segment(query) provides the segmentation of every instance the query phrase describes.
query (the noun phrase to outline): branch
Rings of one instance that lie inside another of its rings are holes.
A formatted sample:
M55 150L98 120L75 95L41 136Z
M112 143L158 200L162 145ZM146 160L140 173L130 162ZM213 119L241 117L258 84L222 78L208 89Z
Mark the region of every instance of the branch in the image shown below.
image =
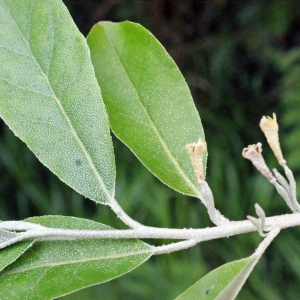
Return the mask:
M98 239L129 239L133 238L144 239L168 239L189 240L180 243L163 246L157 248L156 254L168 253L190 247L200 242L222 238L257 231L257 228L248 220L243 221L232 222L215 227L199 229L171 229L146 227L146 228L122 230L77 230L50 228L35 224L19 221L8 221L0 223L0 231L14 231L16 236L9 236L6 240L1 238L0 248L4 248L17 242L25 240L37 240L41 241L58 240ZM300 226L300 213L289 214L271 217L266 218L266 226L270 228L277 228L283 229L291 227Z

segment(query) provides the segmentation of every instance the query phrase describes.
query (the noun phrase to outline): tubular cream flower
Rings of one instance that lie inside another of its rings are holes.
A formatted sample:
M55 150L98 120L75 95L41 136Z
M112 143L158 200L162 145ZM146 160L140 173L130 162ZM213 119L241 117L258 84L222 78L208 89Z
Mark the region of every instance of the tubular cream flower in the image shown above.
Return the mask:
M185 149L187 153L190 157L193 168L196 176L198 180L204 180L204 172L203 159L203 155L207 150L207 145L204 139L199 138L198 142L196 143L192 143L185 145Z
M249 159L252 163L257 169L263 175L270 181L275 178L274 177L271 172L267 166L261 153L262 153L262 143L258 143L253 145L249 145L248 147L243 149L242 154L244 158Z
M273 120L271 117L267 117L263 116L259 124L261 129L264 133L267 139L267 141L278 161L280 165L284 165L287 163L286 162L283 157L279 141L279 137L278 134L279 128L276 117L275 113L273 113Z

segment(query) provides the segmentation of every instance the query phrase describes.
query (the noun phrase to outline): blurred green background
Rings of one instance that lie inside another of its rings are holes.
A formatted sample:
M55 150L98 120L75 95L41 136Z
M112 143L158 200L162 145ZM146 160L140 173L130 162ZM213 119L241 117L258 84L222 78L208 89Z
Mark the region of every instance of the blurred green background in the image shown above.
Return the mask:
M244 220L248 214L255 215L254 204L259 202L268 216L289 213L288 208L269 183L241 155L243 147L259 141L263 143L265 159L270 167L280 169L266 143L258 124L261 116L276 113L280 124L280 135L284 154L299 183L300 175L300 2L284 0L277 1L175 0L107 0L102 1L80 0L64 0L75 22L83 34L87 35L92 25L101 20L119 21L128 20L140 23L152 32L162 43L178 65L189 85L204 126L209 153L207 179L214 193L216 204L223 214L232 220ZM109 209L85 199L62 183L41 164L21 141L17 139L2 122L0 141L0 172L1 220L21 219L31 216L54 214L67 215L88 218L119 228L125 228ZM191 249L172 254L154 257L131 273L107 283L66 296L64 299L134 299L173 299L211 270L227 262L249 256L262 239L256 233L202 243ZM114 139L117 167L117 198L126 212L136 220L147 225L174 228L190 227L200 228L212 225L203 206L195 199L178 194L162 184L145 169L122 143ZM299 299L300 259L300 230L296 228L283 231L268 249L250 277L237 299L286 300ZM170 241L147 241L159 245Z

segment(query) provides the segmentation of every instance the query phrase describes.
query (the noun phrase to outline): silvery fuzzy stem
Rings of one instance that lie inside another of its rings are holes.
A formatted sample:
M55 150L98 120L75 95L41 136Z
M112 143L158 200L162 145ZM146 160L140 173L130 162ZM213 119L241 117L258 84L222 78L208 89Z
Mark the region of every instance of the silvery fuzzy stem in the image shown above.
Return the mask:
M0 244L0 248L4 248L17 242L28 240L46 241L59 240L71 240L94 239L130 239L134 238L147 239L171 239L192 240L200 242L222 238L257 231L257 228L248 220L237 221L209 228L193 229L177 229L155 228L132 229L122 230L76 230L52 228L42 226L27 230L29 231L17 233L17 237L9 239L7 242ZM271 217L266 218L266 226L273 228L277 227L282 229L291 227L300 226L300 213L292 213L294 214L289 214Z
M231 221L228 219L223 215L221 213L218 209L215 209L215 211L218 221L219 219L220 224L227 224Z
M129 227L135 229L142 228L146 228L149 226L146 226L134 220L128 215L126 213L119 204L116 199L112 197L110 200L110 203L108 204L113 211L114 211L118 218L122 221Z
M201 190L201 194L206 204L209 216L211 220L214 224L218 226L229 222L229 220L224 217L219 211L217 211L215 207L213 194L209 186L205 180L199 180L198 183L200 184Z
M296 184L294 179L291 170L286 167L285 170L286 168L285 172L289 180L290 184L289 184L283 176L275 169L273 169L275 176L280 184L284 187L288 194L290 199L290 201L294 208L297 212L300 212L300 206L296 198L296 192L292 193L292 188L295 192L296 186Z
M201 194L206 204L208 213L211 220L215 225L220 225L220 223L217 217L214 202L214 198L211 190L206 181L202 180L199 180L198 183L200 184L201 190Z
M266 237L268 234L269 233L264 233L262 227L261 221L256 218L251 216L247 216L248 220L255 226L257 227L257 230L260 236L262 237Z
M265 222L266 218L264 210L256 203L255 205L255 209L257 214L259 218L260 219L256 219L256 218L251 216L247 216L247 217L251 223L257 227L258 233L261 235L259 236L265 237L269 234L268 233L264 233L264 231L269 231L266 227Z
M283 167L286 175L289 181L289 184L291 192L291 196L292 203L295 208L297 212L300 212L300 206L297 200L296 189L296 183L294 178L293 173L288 167L286 164L282 164Z
M292 195L290 186L286 179L278 172L276 168L275 169L274 167L273 172L276 178L280 184L287 192L291 200L292 200Z
M215 207L214 201L213 194L209 186L205 180L204 168L203 163L203 155L207 150L207 145L204 139L199 138L198 143L192 143L185 145L185 149L187 153L190 157L191 163L195 173L198 182L201 188L200 195L200 199L204 204L207 208L209 216L212 222L216 225L221 225L230 221L224 217Z
M288 206L293 212L297 212L297 211L292 204L288 194L286 190L279 184L275 178L272 180L270 180L270 183L274 185L279 195L281 195L283 199L284 199Z
M275 225L272 229L268 234L267 236L260 244L253 255L256 255L261 256L265 250L270 244L276 236L280 233L282 227Z
M169 254L169 253L182 250L187 249L194 246L199 243L199 241L193 240L184 240L186 241L176 242L178 243L173 243L166 245L161 246L153 247L155 249L153 255Z
M266 216L264 211L257 203L254 205L256 213L258 216L261 223L262 229L263 231L267 231L265 224L265 222Z

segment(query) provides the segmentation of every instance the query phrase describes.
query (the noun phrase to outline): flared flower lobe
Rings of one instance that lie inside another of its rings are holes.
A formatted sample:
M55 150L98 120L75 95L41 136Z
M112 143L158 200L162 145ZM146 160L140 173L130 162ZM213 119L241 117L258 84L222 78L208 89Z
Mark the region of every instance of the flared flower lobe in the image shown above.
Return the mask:
M253 145L249 145L248 147L243 149L242 154L244 158L249 159L252 163L262 175L264 175L269 181L273 179L274 179L274 177L271 172L267 166L261 153L262 153L262 143L258 143Z

